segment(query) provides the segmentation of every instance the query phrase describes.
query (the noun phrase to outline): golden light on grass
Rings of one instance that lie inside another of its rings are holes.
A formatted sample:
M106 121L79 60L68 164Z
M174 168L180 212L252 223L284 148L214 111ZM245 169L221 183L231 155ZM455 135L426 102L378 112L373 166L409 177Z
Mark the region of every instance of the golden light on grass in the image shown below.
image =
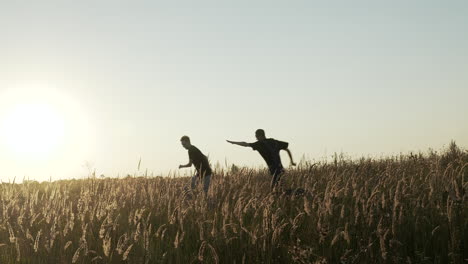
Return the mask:
M379 159L337 160L331 163L312 163L304 160L297 168L288 170L284 177L284 186L305 188L304 195L291 195L272 193L269 187L270 176L264 172L245 168L234 171L216 168L208 200L199 189L187 196L182 190L190 183L190 178L155 177L97 178L39 183L0 184L0 197L2 201L0 224L0 263L136 263L463 263L466 259L468 237L466 233L468 205L467 200L468 152L460 150L453 144L449 150L442 153L431 152L425 155L404 155Z

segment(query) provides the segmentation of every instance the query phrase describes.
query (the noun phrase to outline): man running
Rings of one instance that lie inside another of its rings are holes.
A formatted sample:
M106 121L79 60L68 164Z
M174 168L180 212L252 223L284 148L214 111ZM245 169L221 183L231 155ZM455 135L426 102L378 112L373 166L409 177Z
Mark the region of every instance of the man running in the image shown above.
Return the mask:
M183 136L181 139L181 143L184 148L188 150L189 159L189 163L185 165L180 165L178 169L184 168L188 168L194 165L196 169L197 174L192 177L191 188L194 189L203 179L203 189L206 195L208 191L210 183L212 172L207 158L198 148L191 144L189 136Z
M240 142L236 142L227 140L229 143L245 147L251 147L255 150L258 151L263 158L266 162L268 166L270 173L273 177L271 186L272 190L277 184L281 176L284 172L283 166L281 162L280 153L279 155L280 150L284 150L288 153L291 163L291 165L295 166L291 152L288 148L289 143L280 141L270 138L266 138L264 129L258 129L255 134L258 141L253 143Z

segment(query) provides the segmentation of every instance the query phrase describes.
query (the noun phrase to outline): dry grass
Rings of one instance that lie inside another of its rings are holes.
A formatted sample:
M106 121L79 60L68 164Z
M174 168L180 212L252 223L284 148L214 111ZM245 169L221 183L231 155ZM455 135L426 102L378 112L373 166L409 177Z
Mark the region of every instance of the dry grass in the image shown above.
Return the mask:
M2 204L0 214L0 263L267 263L461 263L468 258L468 205L467 200L468 154L453 146L443 154L410 155L376 160L366 159L355 161L338 159L330 163L310 164L303 162L299 168L289 171L285 178L284 186L296 186L308 191L302 196L273 194L269 190L269 177L266 173L247 169L224 171L219 170L213 179L208 201L198 191L193 194L183 192L190 179L185 178L158 178L131 177L123 179L95 179L62 181L47 183L26 182L22 184L1 184L0 191Z

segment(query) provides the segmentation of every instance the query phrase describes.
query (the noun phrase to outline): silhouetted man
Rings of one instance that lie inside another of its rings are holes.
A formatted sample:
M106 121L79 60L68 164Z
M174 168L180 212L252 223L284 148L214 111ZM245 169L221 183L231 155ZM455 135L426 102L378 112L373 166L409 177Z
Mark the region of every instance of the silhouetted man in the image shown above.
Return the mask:
M203 181L203 189L206 194L209 188L212 172L207 157L196 147L192 145L188 136L183 136L181 139L181 143L184 148L188 150L189 159L189 163L185 165L180 165L178 169L184 168L188 168L194 165L196 169L197 174L192 177L191 186L193 190L199 182Z
M266 162L268 166L270 173L273 177L271 186L273 190L274 186L275 187L284 171L280 156L280 150L284 150L288 153L291 163L291 165L295 166L292 155L288 147L289 143L280 141L270 138L266 138L264 130L258 129L255 134L258 141L253 143L240 142L236 142L227 140L227 142L241 146L246 147L251 147L255 150L258 151L263 158Z

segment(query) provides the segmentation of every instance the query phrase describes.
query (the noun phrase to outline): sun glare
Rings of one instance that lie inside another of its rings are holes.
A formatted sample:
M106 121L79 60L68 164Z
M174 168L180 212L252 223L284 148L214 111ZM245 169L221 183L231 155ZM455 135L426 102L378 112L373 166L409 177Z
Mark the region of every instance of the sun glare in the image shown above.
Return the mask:
M15 87L0 94L0 156L10 161L12 167L17 166L18 170L37 172L39 167L43 167L45 171L52 171L59 167L75 163L80 164L90 150L91 137L90 133L89 120L74 99L60 92L60 90L31 84L23 86L28 88Z
M64 119L56 109L49 105L41 103L29 103L27 104L20 104L13 107L6 114L3 121L3 139L8 147L18 155L37 158L49 155L61 145L64 135Z

